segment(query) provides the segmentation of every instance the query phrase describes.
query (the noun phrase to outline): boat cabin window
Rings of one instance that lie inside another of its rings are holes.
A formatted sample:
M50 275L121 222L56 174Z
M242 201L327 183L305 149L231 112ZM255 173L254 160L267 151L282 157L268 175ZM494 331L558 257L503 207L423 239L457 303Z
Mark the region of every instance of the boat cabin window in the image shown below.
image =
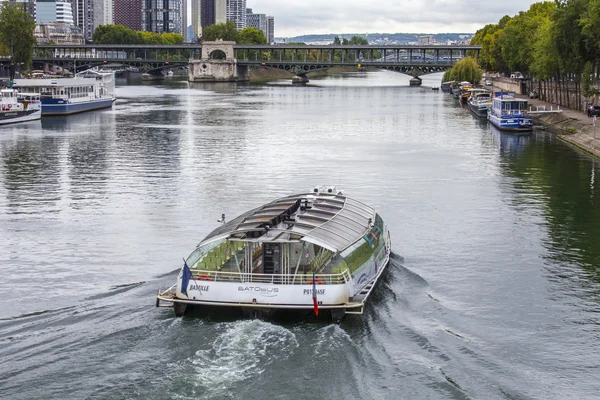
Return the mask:
M347 263L348 267L352 273L360 269L368 263L373 260L375 256L379 255L383 248L385 242L383 237L384 231L384 226L383 221L379 215L376 215L375 221L370 231L359 240L342 252L341 255Z

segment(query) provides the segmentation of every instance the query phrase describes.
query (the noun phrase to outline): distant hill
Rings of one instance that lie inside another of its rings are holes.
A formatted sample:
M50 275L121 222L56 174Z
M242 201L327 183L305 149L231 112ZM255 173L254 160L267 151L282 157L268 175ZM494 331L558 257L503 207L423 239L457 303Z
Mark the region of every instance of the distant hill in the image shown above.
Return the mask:
M433 34L411 33L384 33L354 34L338 34L333 33L329 34L321 34L305 35L289 38L276 38L276 42L303 42L309 44L325 44L332 43L336 35L349 40L352 36L359 36L364 37L368 40L370 44L405 44L418 42L419 36L434 36L436 42L445 44L449 41L454 42L458 42L471 39L474 33L453 33Z

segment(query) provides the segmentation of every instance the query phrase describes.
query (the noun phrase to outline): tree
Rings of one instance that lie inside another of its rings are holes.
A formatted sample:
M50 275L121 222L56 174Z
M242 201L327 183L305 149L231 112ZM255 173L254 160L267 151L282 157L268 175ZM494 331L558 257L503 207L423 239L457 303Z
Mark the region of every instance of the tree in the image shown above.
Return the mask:
M18 6L4 2L0 8L0 46L5 55L12 56L10 72L10 80L14 79L14 64L22 64L27 70L31 66L33 54L33 48L36 44L36 40L34 34L35 26L35 22L31 16Z
M233 41L238 42L239 38L239 33L234 22L230 22L225 23L221 23L210 25L203 29L203 40L208 41L215 41L219 39L226 41Z
M444 74L443 81L466 81L470 82L474 84L481 81L483 74L477 63L474 58L470 57L466 57L458 62L448 71Z
M258 29L254 27L249 27L242 30L239 34L238 38L237 43L248 45L267 45L267 39L263 31Z
M349 40L347 44L349 45L368 46L369 44L368 40L365 38L358 36L351 36L353 37Z
M133 30L123 25L99 25L94 31L92 39L95 44L141 44L137 33Z

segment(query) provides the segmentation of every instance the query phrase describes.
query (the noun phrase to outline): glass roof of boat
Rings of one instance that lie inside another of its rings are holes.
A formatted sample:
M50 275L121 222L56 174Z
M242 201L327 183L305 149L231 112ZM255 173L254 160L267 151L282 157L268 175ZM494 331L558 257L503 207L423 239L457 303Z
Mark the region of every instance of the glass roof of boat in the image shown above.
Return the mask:
M263 242L293 242L304 241L315 244L335 252L340 251L352 244L366 233L375 219L375 212L371 207L338 193L316 192L295 195L279 199L243 214L216 229L206 237L200 245L219 239L224 239Z

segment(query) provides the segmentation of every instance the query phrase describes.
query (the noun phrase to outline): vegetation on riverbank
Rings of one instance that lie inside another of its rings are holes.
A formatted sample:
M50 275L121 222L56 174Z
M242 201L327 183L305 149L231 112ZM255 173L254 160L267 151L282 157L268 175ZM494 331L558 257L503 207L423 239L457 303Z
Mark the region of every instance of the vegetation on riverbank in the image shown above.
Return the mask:
M0 6L0 55L13 56L13 63L19 65L23 71L31 68L33 49L37 41L34 36L35 24L34 19L18 5L5 2ZM11 69L11 80L15 71Z
M450 70L449 70L444 74L443 78L443 82L454 81L462 82L467 81L473 84L480 82L482 78L483 73L475 59L471 57L467 57L457 62Z
M534 79L531 89L536 89L543 100L550 101L569 107L581 109L583 105L582 96L586 98L599 94L594 87L598 75L600 62L600 0L558 0L535 3L527 11L523 11L513 17L505 16L496 24L487 25L476 33L471 43L482 47L479 57L479 62L482 68L488 71L510 74L518 71Z
M183 44L183 35L176 33L159 33L143 31L135 31L123 25L101 25L94 30L92 39L95 44L115 44L160 45L176 45Z
M253 27L244 28L243 30L239 31L237 29L234 22L219 23L208 26L203 29L203 41L214 41L218 40L233 41L239 44L248 45L266 45L268 41L263 31Z

